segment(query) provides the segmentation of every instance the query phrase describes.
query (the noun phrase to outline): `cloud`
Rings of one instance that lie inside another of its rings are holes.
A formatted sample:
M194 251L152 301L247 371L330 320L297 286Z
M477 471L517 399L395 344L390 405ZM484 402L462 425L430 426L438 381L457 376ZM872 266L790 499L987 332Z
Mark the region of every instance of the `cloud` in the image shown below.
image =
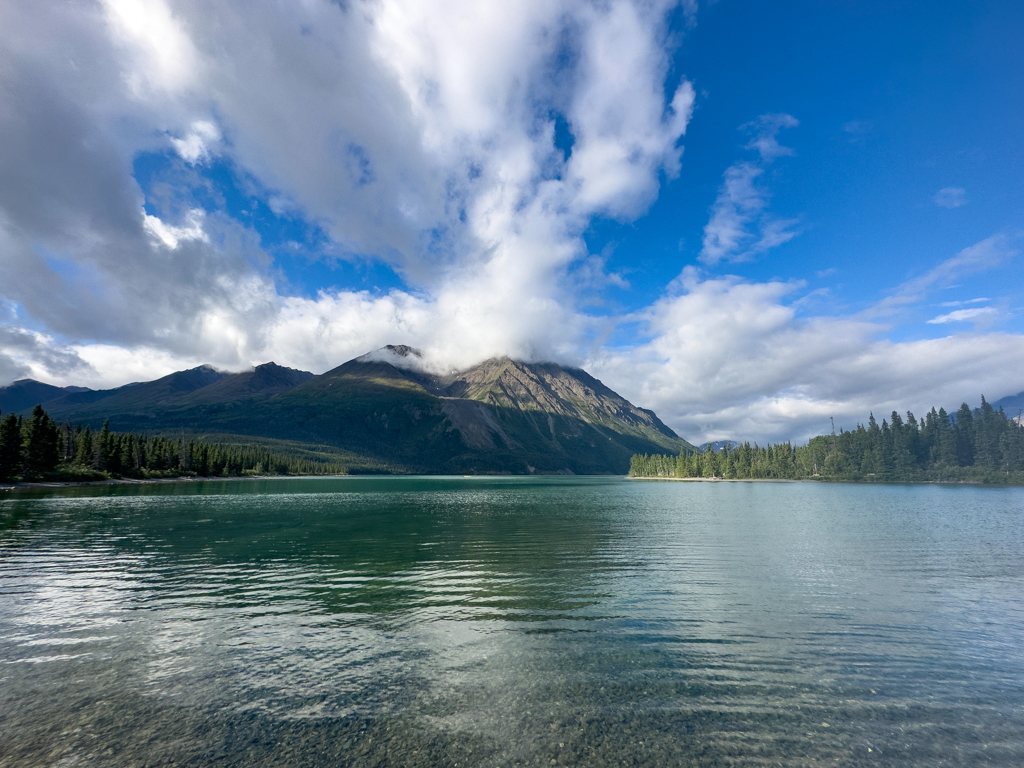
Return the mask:
M972 392L1018 391L1024 350L1018 335L973 333L917 342L888 343L874 317L890 313L963 275L1003 264L1016 253L1012 235L991 237L903 285L871 312L852 317L800 317L801 283L704 277L690 269L649 309L623 318L586 314L587 303L623 281L587 250L583 235L597 216L628 222L646 212L666 179L677 177L695 96L690 82L672 75L667 19L677 5L669 0L588 2L526 0L516 4L406 0L282 3L271 0L112 0L100 3L0 3L0 271L0 379L24 377L105 387L207 362L234 371L267 360L319 372L391 342L422 348L427 365L460 367L496 354L585 364L635 403L652 408L693 441L720 437L785 438L820 429L830 413L851 422L871 408L953 402ZM213 163L260 188L267 204L325 232L331 255L383 261L400 276L403 287L388 291L329 289L308 296L288 293L258 234L177 177L199 178ZM744 126L757 157L727 168L704 234L701 261L709 264L750 259L795 237L797 221L770 216L764 180L767 164L792 153L777 138L796 118L773 113ZM134 175L137 159L158 156L172 167L148 200ZM606 347L602 341L629 322L642 324L648 335L629 349ZM555 123L571 136L571 150L555 144Z
M160 94L178 92L192 85L198 74L198 56L189 36L166 2L159 0L102 0L113 43L124 52L131 61L131 67L125 71L124 77L132 94L143 98L155 91Z
M807 289L800 281L753 282L730 276L709 278L690 266L679 276L666 295L645 310L613 321L640 325L642 336L630 347L614 348L597 343L581 355L580 340L599 339L612 321L592 319L556 302L537 299L520 306L514 297L494 296L499 315L528 318L531 332L521 337L518 325L479 326L479 293L454 288L436 298L418 297L401 290L378 296L368 292L324 292L313 298L288 297L261 343L250 345L243 321L211 314L199 326L212 334L204 350L217 350L214 341L234 338L241 346L220 351L223 359L245 358L251 364L268 360L319 372L389 343L404 343L424 350L424 364L435 369L472 363L500 343L512 355L528 359L553 359L581 365L633 402L655 410L663 420L692 442L715 439L796 440L827 430L830 416L849 429L873 410L878 415L909 408L920 414L932 405L954 407L963 399L984 393L993 398L1019 391L1024 374L1024 335L971 333L939 338L895 343L884 338L887 327L860 316L800 316L798 311ZM37 349L25 349L20 359L34 366L27 375L63 383L103 386L150 378L214 359L207 354L189 358L157 348L91 344L67 347L43 338L46 351L57 356L47 377ZM107 378L112 370L122 377L115 382ZM551 327L563 328L563 334L551 335ZM0 362L7 349L0 343Z
M843 131L849 134L862 134L870 130L873 125L873 121L867 120L856 120L852 121L849 121L843 125Z
M713 207L711 217L704 229L703 247L700 256L701 261L712 264L741 252L753 236L748 229L766 205L765 197L754 187L754 179L763 174L763 169L749 163L743 163L730 167L725 173L723 183Z
M649 340L630 348L598 350L586 364L588 370L628 398L651 409L693 443L727 438L765 441L799 439L829 431L829 416L835 416L837 425L852 428L872 410L880 417L892 410L913 409L918 415L931 406L955 407L964 399L984 393L995 397L1018 391L1024 376L1024 335L972 334L898 343L883 339L884 327L858 317L799 317L792 300L804 290L800 282L749 282L736 277L706 278L690 266L676 283L678 293L664 297L639 316Z
M968 201L965 189L957 187L947 187L939 190L935 195L933 199L938 206L949 209L954 209L966 205Z
M272 354L300 361L283 340L300 317L313 324L303 336L351 340L305 356L307 363L337 364L326 356L365 352L356 340L411 335L438 354L448 350L460 360L504 352L549 355L576 342L575 306L598 287L625 283L588 254L582 235L595 215L626 221L641 215L656 198L662 179L676 177L695 93L685 78L669 84L668 18L676 2L531 2L509 5L391 0L342 4L320 0L284 6L271 0L210 4L181 0L109 0L98 5L49 2L0 8L0 135L0 265L6 274L1 296L66 346L139 350L140 359L158 360L154 351L239 368ZM381 296L335 290L312 300L283 294L258 236L172 179L156 179L160 200L146 200L132 173L142 153L174 153L187 167L217 158L268 191L275 208L320 227L330 239L330 252L383 260L399 273L408 289ZM556 115L566 124L574 142L568 157L554 142ZM431 342L430 328L463 336ZM346 326L352 306L366 313ZM550 340L551 328L564 329L564 338Z
M789 241L799 234L797 219L779 219L766 215L767 193L756 186L755 180L763 174L763 168L751 163L739 163L727 169L708 223L704 229L702 248L699 258L702 263L712 265L725 261L748 261L770 249Z
M908 305L921 301L931 289L948 285L965 276L994 269L1015 258L1019 252L1016 245L1021 236L1014 233L998 233L962 250L955 256L945 260L924 274L903 283L890 295L864 313L868 318L890 315Z
M985 297L979 297L974 299L944 302L940 305L946 307L961 306L966 304L985 303L990 302L992 299Z
M799 121L792 115L781 113L763 115L750 123L744 125L740 128L754 134L752 139L744 148L757 150L762 160L768 163L781 156L791 156L796 153L790 148L780 145L778 141L778 133L784 128L791 128L799 126Z
M988 324L1001 314L998 309L991 307L980 307L976 308L958 310L938 316L927 321L930 324L944 324L949 323L972 322L976 324Z
M846 122L842 127L843 131L847 134L849 143L854 144L863 144L869 134L873 131L874 125L874 121L870 120L855 120Z
M168 225L159 218L143 213L143 228L152 236L155 241L163 244L172 250L177 249L182 241L192 240L208 243L209 237L202 227L205 211L198 209L190 209L182 226Z
M753 133L753 138L744 148L758 150L761 163L738 162L726 170L708 222L704 229L701 251L698 258L704 264L713 265L723 261L739 262L752 260L758 255L787 242L799 234L798 219L780 219L767 214L768 193L754 183L775 158L794 154L793 150L778 143L777 136L781 129L799 126L799 121L789 114L766 114L742 126L741 130Z
M221 139L220 132L216 125L206 120L196 120L192 125L187 135L182 139L174 138L170 139L172 145L181 157L188 163L193 165L210 157L213 149Z
M87 375L91 372L88 363L80 357L72 350L57 344L53 338L41 333L10 326L0 326L0 380L6 383L22 378L61 378Z

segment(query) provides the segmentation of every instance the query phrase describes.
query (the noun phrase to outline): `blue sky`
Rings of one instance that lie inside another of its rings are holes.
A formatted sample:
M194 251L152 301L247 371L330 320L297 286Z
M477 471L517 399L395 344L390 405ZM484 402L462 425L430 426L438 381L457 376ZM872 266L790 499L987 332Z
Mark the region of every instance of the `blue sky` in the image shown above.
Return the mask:
M774 163L763 181L774 216L798 219L802 234L760 259L728 266L728 271L759 281L776 277L805 280L811 288L828 290L816 310L841 312L875 303L897 285L991 234L1020 228L1024 200L1024 67L1020 66L1019 36L1024 29L1024 6L1018 3L898 3L886 2L742 4L721 2L704 9L676 53L674 69L692 79L701 94L685 143L687 148L680 177L666 185L649 214L627 228L596 226L591 248L617 243L610 269L644 268L630 274L632 305L651 300L685 263L695 263L708 213L726 166L757 154L743 148L749 136L738 128L765 113L789 113L801 122L780 137L795 153ZM1018 309L1020 293L1011 280L1017 265L1006 265L935 297L935 302L1006 296ZM935 196L942 188L963 188L968 203L952 210L935 204ZM929 310L924 308L898 334L938 335L942 330L922 322ZM1020 330L1020 313L1003 318L1008 327Z
M502 354L582 365L692 439L784 439L819 432L831 414L851 426L869 410L920 409L1024 391L1024 325L1018 280L1024 209L1024 5L1012 2L588 2L512 3L413 2L201 5L183 0L105 0L75 6L43 2L35 14L10 6L0 12L5 43L0 95L12 106L0 119L0 262L6 275L0 293L0 376L107 387L206 362L235 371L269 359L320 372L386 342L421 346L430 365L450 369Z

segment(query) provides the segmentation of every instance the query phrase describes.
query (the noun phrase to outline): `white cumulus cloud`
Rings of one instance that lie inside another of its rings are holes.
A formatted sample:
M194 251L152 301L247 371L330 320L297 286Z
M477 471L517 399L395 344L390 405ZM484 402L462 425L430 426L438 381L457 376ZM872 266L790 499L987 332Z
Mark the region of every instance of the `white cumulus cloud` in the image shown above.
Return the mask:
M886 404L948 403L982 389L993 396L1020 389L1021 337L975 333L899 344L886 341L878 319L962 275L1007 262L1015 253L1010 236L991 237L899 287L871 313L842 317L801 317L801 284L703 275L691 269L648 309L622 318L584 312L608 285L628 286L587 249L583 234L599 216L629 222L644 214L680 168L696 92L686 77L673 72L668 21L679 5L671 0L523 0L516 2L377 0L278 2L274 0L112 0L73 2L0 3L0 384L21 376L94 386L122 384L205 362L235 370L268 360L320 372L389 342L418 346L433 366L463 366L497 354L584 364L639 405L654 408L687 438L786 437L817 428L829 414L851 419ZM382 261L399 273L406 287L387 291L334 288L301 296L287 288L256 232L212 203L195 200L187 184L155 186L161 207L154 209L135 178L135 162L146 153L162 153L193 180L214 159L266 193L270 207L322 228L333 256ZM797 236L798 221L770 215L766 168L793 152L778 139L797 119L772 112L745 126L751 156L726 170L704 234L701 263L712 265L753 258ZM622 324L640 322L647 335L627 349L602 343ZM555 145L556 123L571 137L571 148Z
M1007 334L965 334L945 338L894 342L884 339L885 326L853 316L799 317L793 299L803 289L800 283L772 281L759 284L732 277L708 278L688 267L677 283L677 293L664 297L642 315L650 340L624 350L604 349L588 361L587 368L630 399L651 408L691 441L746 438L759 441L799 439L829 431L829 416L840 426L852 428L872 410L879 416L909 408L920 414L929 407L955 407L965 398L996 397L1019 391L1024 377L1024 336Z

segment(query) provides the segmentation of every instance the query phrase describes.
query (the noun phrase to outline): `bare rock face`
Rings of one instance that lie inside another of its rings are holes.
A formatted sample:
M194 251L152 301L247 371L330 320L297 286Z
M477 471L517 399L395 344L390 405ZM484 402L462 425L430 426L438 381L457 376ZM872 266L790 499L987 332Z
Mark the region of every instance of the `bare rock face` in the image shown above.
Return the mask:
M591 424L609 424L619 422L642 430L653 429L669 437L679 437L651 412L636 407L581 369L566 368L554 363L522 363L505 357L485 362L459 375L447 388L446 395L484 401L498 407L555 414L576 418Z
M532 421L540 433L547 432L551 439L558 440L554 417L597 428L648 436L653 432L670 439L679 440L678 436L651 412L636 407L581 369L566 368L554 363L526 363L506 358L496 358L455 375L443 388L442 394L449 398L462 398L487 403L499 412L516 412ZM570 436L578 437L582 434L577 427Z
M507 435L495 418L493 412L486 404L476 401L457 398L444 398L441 408L453 428L459 432L462 439L468 447L476 449L516 449L519 445Z

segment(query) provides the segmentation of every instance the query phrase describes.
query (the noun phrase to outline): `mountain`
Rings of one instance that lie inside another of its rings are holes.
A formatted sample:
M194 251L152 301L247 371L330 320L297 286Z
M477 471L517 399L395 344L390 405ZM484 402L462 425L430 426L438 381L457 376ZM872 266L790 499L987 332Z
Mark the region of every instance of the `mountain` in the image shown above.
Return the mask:
M633 453L676 453L693 448L647 410L634 406L583 370L550 363L527 363L506 358L492 359L464 371L440 375L425 368L416 349L390 345L317 376L270 363L243 374L223 374L206 367L115 390L107 397L76 405L71 394L45 405L57 419L98 426L109 417L111 429L244 436L331 446L341 452L362 456L404 472L516 472L626 473ZM175 375L190 382L190 391L173 390L168 381ZM205 378L214 379L204 386L193 386Z
M1008 417L1015 418L1019 415L1020 411L1024 409L1024 391L1015 395L1004 397L992 404L995 409L1002 407Z
M226 375L221 379L193 391L177 401L176 405L223 403L269 396L286 391L314 377L310 372L284 367L270 362L255 367L252 371Z
M176 372L150 382L134 383L110 390L91 390L69 394L44 402L44 407L50 415L59 421L69 420L101 420L107 416L132 414L147 415L169 405L178 399L230 376L206 364L192 369Z
M29 379L21 379L5 387L0 388L0 412L5 413L16 412L32 408L37 404L71 393L90 392L87 388L71 386L67 387L58 387Z
M709 448L716 453L721 452L723 448L727 446L731 450L740 446L740 443L732 440L718 440L720 441L707 442L697 447L700 452L705 452Z

